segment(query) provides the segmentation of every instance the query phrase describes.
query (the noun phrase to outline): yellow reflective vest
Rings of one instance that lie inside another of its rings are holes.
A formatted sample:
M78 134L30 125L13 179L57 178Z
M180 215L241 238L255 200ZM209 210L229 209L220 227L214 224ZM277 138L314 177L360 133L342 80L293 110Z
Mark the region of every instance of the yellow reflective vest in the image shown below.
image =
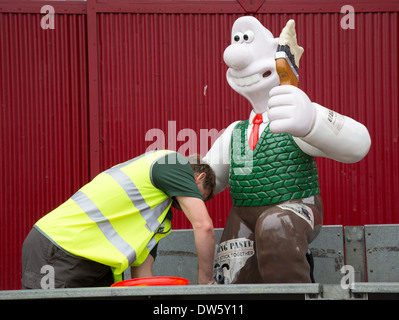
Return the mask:
M141 265L160 239L170 233L171 227L170 221L164 219L173 201L164 192L154 186L151 179L152 165L163 156L174 151L163 150L148 153L116 166L100 174L74 194L70 199L38 221L35 226L40 231L55 244L70 253L111 267L115 281L121 280L123 271L131 265Z

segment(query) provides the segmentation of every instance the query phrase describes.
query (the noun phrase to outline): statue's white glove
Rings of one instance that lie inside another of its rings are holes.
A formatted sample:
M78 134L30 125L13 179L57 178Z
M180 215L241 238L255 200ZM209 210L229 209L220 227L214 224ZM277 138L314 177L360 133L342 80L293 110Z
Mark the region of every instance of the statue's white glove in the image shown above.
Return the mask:
M281 85L271 89L269 94L270 98L268 102L268 117L270 121L270 130L274 133L288 133L296 137L304 137L312 130L315 119L315 109L307 95L297 87L289 85Z

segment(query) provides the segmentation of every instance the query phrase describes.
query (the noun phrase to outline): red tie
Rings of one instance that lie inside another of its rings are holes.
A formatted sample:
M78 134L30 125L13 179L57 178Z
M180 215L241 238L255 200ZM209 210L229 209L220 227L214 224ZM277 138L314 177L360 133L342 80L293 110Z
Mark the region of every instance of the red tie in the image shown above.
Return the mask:
M253 150L254 150L258 141L259 137L259 127L260 125L263 121L262 114L258 114L254 117L253 121L253 125L249 140L249 145L252 151Z

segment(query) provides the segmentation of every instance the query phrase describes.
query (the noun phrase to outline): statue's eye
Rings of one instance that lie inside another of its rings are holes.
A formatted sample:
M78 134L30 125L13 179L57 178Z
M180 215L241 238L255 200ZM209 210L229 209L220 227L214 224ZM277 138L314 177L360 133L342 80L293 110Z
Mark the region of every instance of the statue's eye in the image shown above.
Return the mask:
M244 35L240 32L237 32L233 37L233 41L236 43L242 43L244 41L243 36Z
M250 30L248 30L248 32L247 30L243 36L243 40L247 43L249 43L253 41L254 39L254 33Z

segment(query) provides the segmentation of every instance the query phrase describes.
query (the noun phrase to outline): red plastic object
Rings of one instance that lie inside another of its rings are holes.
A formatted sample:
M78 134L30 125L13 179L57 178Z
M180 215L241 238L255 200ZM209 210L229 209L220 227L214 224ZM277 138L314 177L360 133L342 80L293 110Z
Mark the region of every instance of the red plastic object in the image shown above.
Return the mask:
M184 278L174 277L149 277L147 278L139 278L126 280L115 283L110 286L113 287L120 287L141 286L159 286L182 285L187 285L190 281Z

